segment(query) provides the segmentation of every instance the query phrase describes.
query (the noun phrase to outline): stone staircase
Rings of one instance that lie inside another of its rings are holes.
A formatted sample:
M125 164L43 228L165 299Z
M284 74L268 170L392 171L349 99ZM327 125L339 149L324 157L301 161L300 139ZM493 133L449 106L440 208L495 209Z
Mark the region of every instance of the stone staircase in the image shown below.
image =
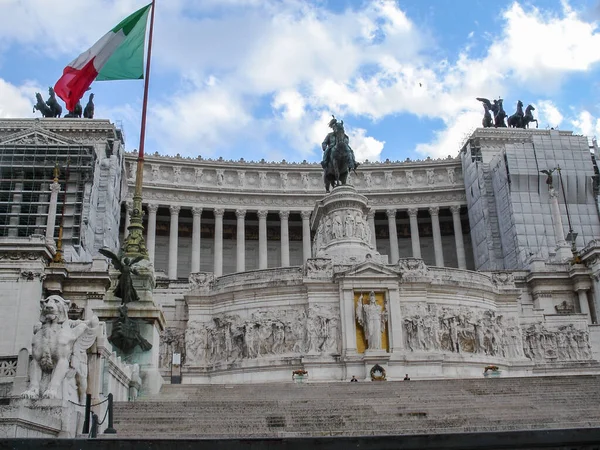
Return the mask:
M228 438L350 436L451 433L600 427L600 376L503 378L442 380L399 382L378 382L303 384L189 385L164 385L159 395L132 403L116 403L114 415L117 435L102 435L103 438Z

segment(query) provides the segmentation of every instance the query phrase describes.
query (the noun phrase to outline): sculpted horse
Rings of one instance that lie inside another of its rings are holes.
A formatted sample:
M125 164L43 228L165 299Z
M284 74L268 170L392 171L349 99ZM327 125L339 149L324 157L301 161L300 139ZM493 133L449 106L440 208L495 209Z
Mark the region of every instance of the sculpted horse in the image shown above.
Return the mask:
M49 117L54 117L58 118L61 116L62 112L62 107L58 102L56 99L55 93L53 88L49 86L49 98L46 102L47 106L49 107L52 112L52 116Z
M523 105L522 101L519 100L517 103L517 109L515 113L508 118L508 125L509 127L520 128L525 128L523 124L523 120L524 114L523 109Z
M494 106L492 110L494 111L494 123L495 127L506 127L505 120L507 115L503 108L503 99L494 100Z
M537 118L536 120L533 116L532 110L533 111L536 109L531 105L532 104L528 105L526 109L525 114L522 120L523 122L524 128L529 128L529 123L534 122L536 123L536 128L538 128L538 123Z
M88 102L83 112L83 114L84 118L93 119L94 115L94 111L95 107L93 101L94 97L94 93L90 93Z
M33 107L33 111L34 113L37 109L41 112L43 117L54 117L53 112L49 106L45 103L40 93L36 93L36 98L37 102Z
M324 171L324 181L326 192L330 192L330 187L335 187L346 184L349 172L349 151L346 144L343 123L338 122L334 127L335 144L331 152L329 164L327 166Z
M67 112L69 113L64 116L66 118L81 118L83 109L81 103L78 101L73 111Z

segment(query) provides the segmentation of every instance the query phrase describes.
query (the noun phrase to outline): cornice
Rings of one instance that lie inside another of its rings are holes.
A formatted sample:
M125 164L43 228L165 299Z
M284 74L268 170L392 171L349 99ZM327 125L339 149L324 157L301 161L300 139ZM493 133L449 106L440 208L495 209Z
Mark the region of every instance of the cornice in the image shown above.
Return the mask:
M515 141L532 140L534 136L546 136L550 137L552 133L557 133L561 136L575 136L572 131L547 130L543 129L529 129L507 128L477 128L469 137L468 139L496 140L509 141Z
M310 210L314 208L315 203L323 199L325 193L285 193L277 195L264 193L260 196L252 192L211 192L192 190L172 190L159 189L144 187L143 201L156 204L165 205L190 206L201 205L205 208L218 208L254 210L259 209L275 210L296 208ZM433 205L444 207L467 204L464 189L452 191L443 190L435 192L409 192L380 195L366 193L370 206L378 209L411 207L424 208ZM126 201L132 198L134 190L132 186L127 197Z
M153 189L211 192L223 192L258 195L285 195L296 194L321 196L324 192L321 166L306 169L298 166L273 165L263 170L255 166L233 166L223 169L216 165L192 164L180 165L179 161L167 164L146 162L144 169L144 190ZM355 186L360 192L375 195L386 195L390 193L464 191L461 162L454 160L425 166L394 166L366 165L361 167L357 173L349 176L348 184ZM135 161L129 160L127 174L129 188L133 189L135 182Z
M248 161L241 159L237 161L220 158L216 159L205 159L199 156L195 158L178 155L173 156L156 154L144 156L145 166L151 164L172 165L177 165L215 169L246 170L261 170L266 169L275 170L296 170L299 168L322 171L321 166L319 162L288 162L285 160L279 162L262 160L258 161ZM450 166L455 166L460 167L460 161L459 157L451 157L449 156L445 158L433 159L429 157L423 160L412 160L408 158L404 161L391 161L387 158L385 161L363 162L360 166L359 171L377 168L380 170L399 169L422 167L430 167L431 165ZM137 162L137 152L125 152L125 161Z

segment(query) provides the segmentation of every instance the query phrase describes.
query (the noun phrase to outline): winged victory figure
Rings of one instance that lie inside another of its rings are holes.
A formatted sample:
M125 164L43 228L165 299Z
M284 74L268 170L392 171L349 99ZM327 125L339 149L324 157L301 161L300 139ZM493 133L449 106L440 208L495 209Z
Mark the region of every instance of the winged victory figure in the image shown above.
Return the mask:
M479 97L475 99L483 103L484 111L484 116L482 120L482 126L485 128L492 127L493 123L491 112L494 108L492 104L489 100L490 99L483 98L479 98Z
M134 266L143 259L143 255L132 259L124 255L121 249L117 255L107 248L100 248L99 252L110 259L114 267L119 273L117 285L114 291L114 295L122 300L122 304L126 304L135 301L139 301L139 297L133 285L132 274L139 275L138 271Z

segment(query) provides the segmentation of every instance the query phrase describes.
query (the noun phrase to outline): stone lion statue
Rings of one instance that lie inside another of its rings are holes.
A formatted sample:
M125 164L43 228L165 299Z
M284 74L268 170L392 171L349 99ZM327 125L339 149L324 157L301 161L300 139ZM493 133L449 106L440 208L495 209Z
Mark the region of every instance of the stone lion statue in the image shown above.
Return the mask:
M92 346L96 339L99 323L98 318L94 315L90 321L70 320L67 315L71 302L58 295L51 295L45 299L40 301L41 310L40 321L35 325L32 343L32 353L33 359L31 364L29 389L21 395L25 398L36 399L40 397L52 399L67 399L68 395L64 390L65 380L72 386L76 385L79 402L84 403L87 389L87 374L88 370L86 350Z

